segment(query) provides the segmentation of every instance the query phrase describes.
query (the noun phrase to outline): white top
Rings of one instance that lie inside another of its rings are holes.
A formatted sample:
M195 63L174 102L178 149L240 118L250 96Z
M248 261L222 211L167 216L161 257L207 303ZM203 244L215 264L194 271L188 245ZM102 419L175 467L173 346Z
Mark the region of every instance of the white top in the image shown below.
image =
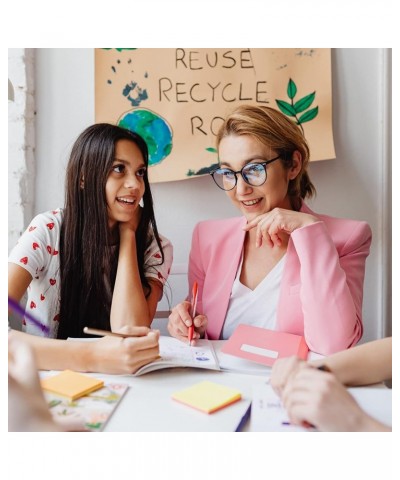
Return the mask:
M53 338L57 336L60 300L60 265L59 256L60 234L63 217L63 209L58 209L43 213L36 216L21 237L16 245L9 254L9 262L17 264L27 270L32 275L32 280L28 288L27 310L50 328L49 337ZM164 264L158 265L162 256L154 236L149 247L145 253L145 277L158 279L164 285L168 277L173 258L173 247L168 239L160 235L160 239L163 247L164 257ZM24 318L23 323L23 330L32 334L43 336L44 332Z
M220 338L224 340L229 338L239 324L245 324L265 328L272 330L276 330L276 317L280 288L286 255L286 253L253 291L240 282L240 278L243 260L243 255L233 285L226 317Z

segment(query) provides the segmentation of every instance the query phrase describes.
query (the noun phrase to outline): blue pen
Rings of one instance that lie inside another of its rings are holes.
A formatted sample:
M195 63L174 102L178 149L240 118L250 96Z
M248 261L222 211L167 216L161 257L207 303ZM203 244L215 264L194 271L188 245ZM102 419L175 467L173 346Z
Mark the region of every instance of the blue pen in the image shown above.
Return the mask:
M43 324L40 320L36 319L33 315L23 309L19 303L10 297L8 297L8 304L11 309L22 317L24 317L32 323L47 335L49 334L50 330L48 326Z

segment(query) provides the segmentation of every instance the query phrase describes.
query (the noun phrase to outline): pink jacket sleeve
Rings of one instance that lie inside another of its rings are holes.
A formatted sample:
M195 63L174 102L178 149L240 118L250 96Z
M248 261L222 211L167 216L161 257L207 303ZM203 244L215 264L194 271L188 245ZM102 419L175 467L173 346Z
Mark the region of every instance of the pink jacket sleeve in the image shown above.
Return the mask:
M326 355L353 346L358 342L362 335L363 330L362 321L362 310L363 288L366 257L368 256L371 242L371 230L366 222L354 222L354 228L344 244L336 246L324 222L318 222L312 225L301 228L292 233L291 237L301 265L300 272L301 284L300 295L304 318L304 335L310 350Z

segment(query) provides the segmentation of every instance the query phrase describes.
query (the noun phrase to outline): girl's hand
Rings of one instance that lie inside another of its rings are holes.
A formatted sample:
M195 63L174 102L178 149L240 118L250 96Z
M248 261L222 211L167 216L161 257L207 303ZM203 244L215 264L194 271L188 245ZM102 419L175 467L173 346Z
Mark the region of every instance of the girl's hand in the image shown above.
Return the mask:
M129 230L127 231L135 233L139 225L142 213L142 207L138 206L138 207L135 211L133 216L129 221L125 222L121 222L118 224L120 233L120 235L122 235L124 231Z
M188 328L194 323L195 330L193 337L193 344L204 334L207 326L208 320L205 315L197 315L193 320L189 313L191 307L191 303L187 301L183 301L172 309L172 311L169 317L168 326L168 330L171 336L175 337L183 342L188 343Z
M282 240L280 233L290 234L297 229L320 221L312 215L300 212L279 208L275 208L267 213L257 216L246 225L243 230L248 231L256 227L256 247L260 247L264 241L269 247L282 246Z
M151 330L146 327L131 327L125 326L118 333L134 335L124 338L106 336L96 341L88 343L90 350L89 354L91 358L90 367L90 371L114 374L130 374L134 373L141 367L159 358L159 338L160 332L156 330Z

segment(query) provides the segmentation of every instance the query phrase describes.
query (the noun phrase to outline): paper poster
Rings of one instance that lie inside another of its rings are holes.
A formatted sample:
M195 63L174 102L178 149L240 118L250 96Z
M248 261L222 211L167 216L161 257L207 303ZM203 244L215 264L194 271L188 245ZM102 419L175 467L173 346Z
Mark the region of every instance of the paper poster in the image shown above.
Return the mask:
M109 122L134 130L145 138L149 149L149 174L151 182L157 182L187 179L206 174L218 163L215 145L215 136L226 115L240 104L259 104L278 109L297 123L309 142L312 160L324 160L335 158L332 130L332 108L331 53L330 49L167 49L108 48L95 50L95 122Z

